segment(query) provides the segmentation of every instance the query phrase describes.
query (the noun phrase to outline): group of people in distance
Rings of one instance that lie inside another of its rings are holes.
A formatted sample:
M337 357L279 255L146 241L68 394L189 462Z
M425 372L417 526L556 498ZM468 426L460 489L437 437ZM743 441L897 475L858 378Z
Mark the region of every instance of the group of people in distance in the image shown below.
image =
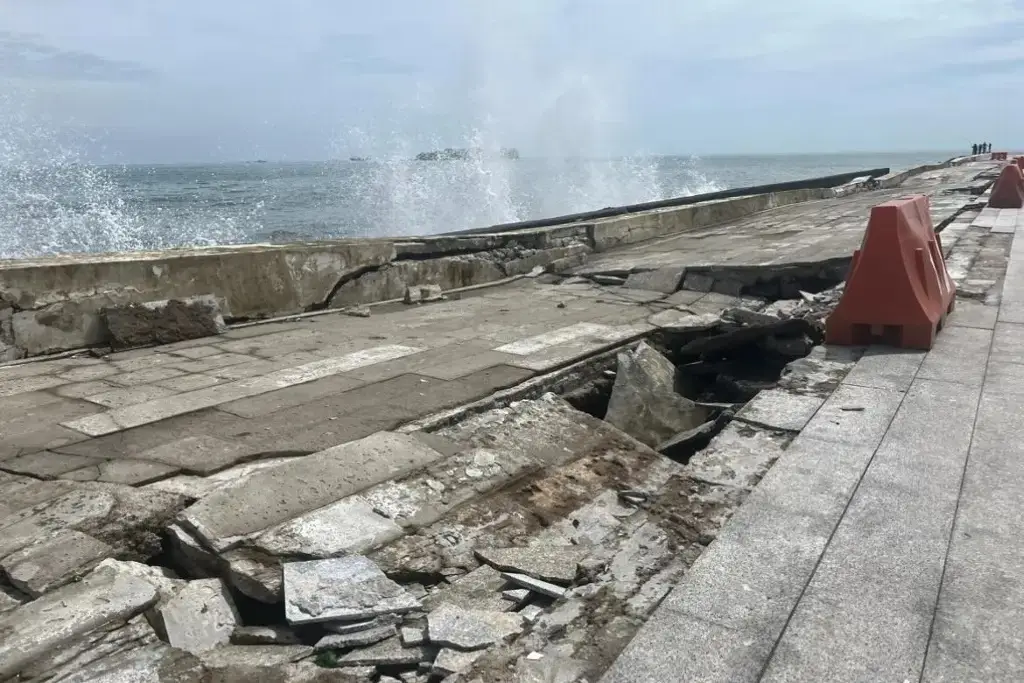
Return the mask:
M972 154L975 155L991 152L991 143L972 144Z

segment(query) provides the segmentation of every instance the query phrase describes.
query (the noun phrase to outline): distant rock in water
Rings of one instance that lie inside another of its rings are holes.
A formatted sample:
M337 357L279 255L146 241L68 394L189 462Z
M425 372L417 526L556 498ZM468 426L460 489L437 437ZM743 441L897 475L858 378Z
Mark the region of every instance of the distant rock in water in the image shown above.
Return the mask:
M448 148L427 152L423 152L416 155L415 159L418 161L436 161L465 160L481 158L485 158L489 156L493 156L493 152L489 152L477 147L471 148ZM502 158L514 160L519 158L519 153L517 149L513 148L503 148L498 151L498 155Z
M370 158L368 157L364 157L354 156L349 158L349 161L356 162L365 162L370 160Z

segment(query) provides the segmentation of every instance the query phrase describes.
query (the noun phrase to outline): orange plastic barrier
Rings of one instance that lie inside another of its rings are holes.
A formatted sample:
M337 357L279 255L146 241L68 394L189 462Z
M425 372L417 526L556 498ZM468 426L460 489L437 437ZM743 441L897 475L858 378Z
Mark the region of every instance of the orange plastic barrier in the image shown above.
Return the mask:
M1006 165L1001 171L991 190L988 206L994 208L1024 208L1024 172L1016 163Z
M1024 171L1024 156L1016 156L1013 161L1022 171Z
M955 304L955 286L947 271L939 238L932 227L928 198L923 194L899 199L873 207L861 247L854 254L841 300L826 322L826 340L828 344L845 345L882 344L901 348L930 349Z
M991 160L1007 160L1008 152L991 152Z

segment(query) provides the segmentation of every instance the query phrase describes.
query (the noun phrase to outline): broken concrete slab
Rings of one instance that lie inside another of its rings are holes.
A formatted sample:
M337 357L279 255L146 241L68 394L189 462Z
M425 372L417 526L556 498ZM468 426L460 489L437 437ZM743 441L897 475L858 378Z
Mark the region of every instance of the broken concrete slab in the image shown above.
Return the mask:
M223 645L218 647L195 653L210 674L211 680L220 683L247 683L251 681L278 681L283 679L275 677L281 666L302 660L312 654L314 648L304 645Z
M473 665L482 655L483 651L474 651L466 652L444 647L438 653L431 667L431 672L436 675L443 676L452 676L469 673Z
M518 605L528 600L531 594L529 590L521 588L519 589L510 589L502 591L502 597L505 599Z
M101 568L93 571L81 581L63 586L0 616L0 678L6 679L17 675L34 661L60 648L94 630L112 622L124 621L141 612L157 601L158 594L154 587L142 579Z
M220 334L227 330L218 299L212 295L141 303L131 303L101 309L101 315L107 327L111 344L115 348L128 348L170 343Z
M777 429L792 431L801 431L824 402L825 398L820 396L798 394L782 389L771 389L760 392L737 413L737 419L758 424Z
M685 268L663 268L649 271L631 273L623 283L623 287L661 292L665 294L672 294L678 290L682 281Z
M412 626L403 626L399 631L400 638L403 645L407 647L421 645L428 642L427 629L423 626L414 625Z
M68 675L58 679L63 683L138 683L142 682L167 683L210 683L209 674L199 659L193 655L160 642L155 642L94 661L86 666L73 668Z
M173 646L196 654L229 643L233 632L240 622L240 617L226 585L219 579L202 579L189 582L159 610L159 616L168 641Z
M319 652L327 650L346 649L369 646L395 636L397 631L394 625L386 625L343 634L331 633L321 638L314 646L314 651Z
M448 604L444 604L427 614L428 637L431 644L463 650L476 650L503 642L522 632L525 626L523 618L516 613L498 612L467 609Z
M241 462L246 459L253 459L251 447L245 444L228 441L207 435L199 435L182 438L150 449L136 455L136 459L160 463L189 473L208 475Z
M3 559L0 566L14 586L33 597L37 597L50 590L75 580L91 571L98 563L116 553L112 547L88 535L74 530L65 530L10 555Z
M499 570L522 574L550 582L567 584L572 582L576 576L578 564L588 556L590 548L568 545L535 545L521 548L478 548L475 553L481 560Z
M458 579L442 590L436 591L423 600L424 607L430 609L446 603L470 609L480 609L492 611L510 611L515 606L500 595L507 583L501 576L499 571L488 565L481 565Z
M387 578L373 561L361 556L349 556L330 559L288 563L284 565L285 616L292 625L341 620L362 620L384 614L409 612L420 607L420 602L407 593L403 587Z
M111 622L37 659L20 673L21 680L65 680L69 676L85 668L90 668L95 664L126 653L136 652L154 644L161 644L157 635L143 616L134 616L126 622Z
M506 580L540 594L557 599L563 597L566 592L565 588L542 580L533 578L526 575L509 572L502 572L501 575Z
M404 647L396 636L365 648L356 649L338 658L338 664L343 667L366 666L376 666L380 667L413 665L432 662L436 654L436 648L425 646Z
M240 544L245 537L335 502L365 488L422 467L442 457L440 453L428 447L420 440L406 434L379 432L365 438L328 449L292 462L289 467L274 467L259 471L237 483L215 491L186 510L179 521L203 540L206 545L220 552Z
M697 427L707 420L707 411L688 399L675 392L675 368L670 361L643 341L633 350L618 354L618 369L604 420L649 446L654 447L681 432Z
M219 556L219 572L228 582L233 587L245 595L256 600L270 604L281 602L283 593L283 581L280 560L258 550L247 548L236 548L225 552Z
M269 554L280 557L301 556L316 558L327 558L342 555L362 553L401 536L404 532L395 522L379 514L361 496L352 496L298 517L268 530L251 541L252 546Z
M698 314L685 310L669 309L652 315L647 318L647 322L668 332L677 333L700 333L718 329L722 324L721 318L715 314Z
M688 464L690 476L704 482L734 487L745 490L752 490L772 465L782 454L794 435L790 433L761 428L734 421L715 437L708 446L694 455Z

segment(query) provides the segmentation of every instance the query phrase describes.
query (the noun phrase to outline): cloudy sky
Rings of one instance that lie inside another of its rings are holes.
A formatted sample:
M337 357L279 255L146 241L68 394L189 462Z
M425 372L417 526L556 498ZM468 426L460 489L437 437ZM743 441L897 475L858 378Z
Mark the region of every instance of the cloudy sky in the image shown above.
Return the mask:
M217 161L260 158L298 160L407 152L476 142L517 147L528 155L696 154L956 149L982 139L1020 148L1024 99L1024 0L773 0L517 0L502 3L479 0L182 0L161 3L113 0L0 0L0 144L71 144L95 160L133 162Z

